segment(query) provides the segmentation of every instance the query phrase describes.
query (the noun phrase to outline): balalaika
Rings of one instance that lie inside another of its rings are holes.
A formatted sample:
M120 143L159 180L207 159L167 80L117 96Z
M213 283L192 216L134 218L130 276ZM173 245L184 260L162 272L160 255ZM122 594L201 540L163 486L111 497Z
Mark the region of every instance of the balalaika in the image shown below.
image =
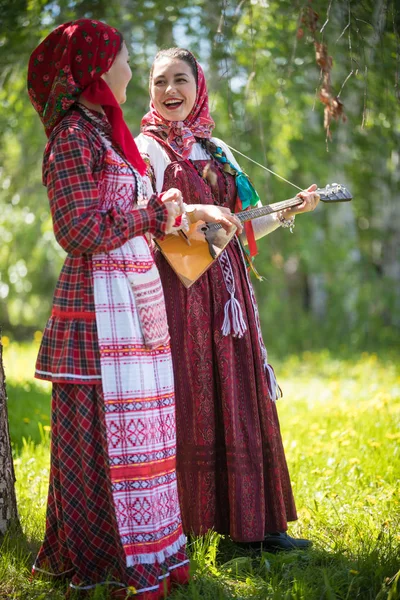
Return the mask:
M220 224L199 221L191 225L188 232L179 232L179 235L169 234L163 241L157 240L156 242L160 250L187 289L211 266L234 236L237 228L233 226L228 234ZM297 196L290 199L269 205L258 207L237 213L236 216L243 222L299 205L304 201ZM334 183L316 191L323 202L330 203L350 201L352 197L351 193L342 185Z

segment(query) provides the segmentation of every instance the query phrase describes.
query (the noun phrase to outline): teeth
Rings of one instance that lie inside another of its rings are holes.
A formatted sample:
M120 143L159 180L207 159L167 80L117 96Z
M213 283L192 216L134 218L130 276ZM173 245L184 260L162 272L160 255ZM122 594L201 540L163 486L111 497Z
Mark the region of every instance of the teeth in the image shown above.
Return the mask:
M173 104L181 103L182 101L183 100L178 100L178 99L176 100L167 100L164 104L168 105Z

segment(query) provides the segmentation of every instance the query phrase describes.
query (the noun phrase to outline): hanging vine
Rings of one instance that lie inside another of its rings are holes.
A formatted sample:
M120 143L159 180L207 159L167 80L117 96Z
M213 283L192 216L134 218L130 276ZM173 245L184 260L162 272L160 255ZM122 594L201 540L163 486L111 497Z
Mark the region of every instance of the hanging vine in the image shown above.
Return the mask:
M331 82L331 73L333 65L333 60L328 51L327 44L321 41L319 37L329 21L329 15L332 3L332 0L329 4L325 23L319 31L319 16L311 6L311 0L309 0L308 6L304 7L301 19L301 26L297 31L297 38L300 39L304 36L304 29L308 30L312 37L315 50L316 63L320 67L322 83L318 92L318 96L324 107L324 126L328 140L332 138L330 127L332 120L339 121L339 120L346 121L346 116L344 112L344 106L342 102L339 98L339 94L334 93Z

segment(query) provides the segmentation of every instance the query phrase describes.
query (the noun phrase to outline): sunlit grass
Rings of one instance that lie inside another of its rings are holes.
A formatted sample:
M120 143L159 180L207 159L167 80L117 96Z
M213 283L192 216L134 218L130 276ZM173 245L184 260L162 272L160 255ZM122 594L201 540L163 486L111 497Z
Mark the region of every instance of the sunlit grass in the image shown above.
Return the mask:
M50 405L51 383L34 379L35 362L38 351L39 336L37 334L35 343L21 345L11 342L6 338L4 346L4 356L7 390L9 398L8 408L10 415L10 434L17 452L22 442L22 438L30 439L37 443L41 442L41 435L37 423L41 423L45 431L50 429Z
M238 548L231 541L211 532L205 537L193 540L190 545L193 578L190 586L175 591L171 598L178 600L190 599L223 600L235 599L284 600L399 600L400 539L400 371L398 357L383 359L374 354L364 354L347 361L321 351L290 357L275 366L285 396L278 404L284 442L300 519L290 527L290 533L311 538L315 544L311 552L274 555L264 553L255 556ZM63 598L63 591L45 582L29 582L29 568L43 535L49 464L49 430L50 388L45 384L35 384L31 377L37 349L34 345L23 347L9 344L5 351L5 366L8 378L10 427L15 451L16 487L24 536L13 535L3 546L0 561L0 598ZM96 598L106 597L99 589ZM35 443L24 440L28 434Z

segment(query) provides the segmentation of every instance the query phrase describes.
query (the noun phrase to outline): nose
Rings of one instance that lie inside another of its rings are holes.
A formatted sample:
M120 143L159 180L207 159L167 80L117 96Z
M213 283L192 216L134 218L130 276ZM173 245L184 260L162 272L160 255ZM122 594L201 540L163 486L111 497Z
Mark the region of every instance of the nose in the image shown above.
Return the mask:
M167 94L171 94L171 93L176 91L174 83L169 83L166 88L165 93Z

